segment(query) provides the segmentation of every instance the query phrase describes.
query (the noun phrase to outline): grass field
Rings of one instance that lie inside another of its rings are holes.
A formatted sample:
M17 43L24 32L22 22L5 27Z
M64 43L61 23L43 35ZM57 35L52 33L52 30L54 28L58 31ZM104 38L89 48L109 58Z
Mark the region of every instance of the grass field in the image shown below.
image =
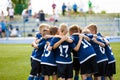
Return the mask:
M26 44L0 44L0 80L27 80L28 74L29 76L30 68L30 59L31 51L34 49L30 46L32 45ZM113 77L115 77L115 80L120 80L120 72L119 74L120 70L120 53L119 55L120 51L120 43L111 43L112 48L117 62L116 64L117 68L117 74Z

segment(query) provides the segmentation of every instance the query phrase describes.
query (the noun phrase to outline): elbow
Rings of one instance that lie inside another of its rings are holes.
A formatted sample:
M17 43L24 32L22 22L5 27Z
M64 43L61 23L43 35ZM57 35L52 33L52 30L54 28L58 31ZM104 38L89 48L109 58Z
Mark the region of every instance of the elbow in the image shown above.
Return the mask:
M80 49L76 47L75 46L74 50L77 51Z

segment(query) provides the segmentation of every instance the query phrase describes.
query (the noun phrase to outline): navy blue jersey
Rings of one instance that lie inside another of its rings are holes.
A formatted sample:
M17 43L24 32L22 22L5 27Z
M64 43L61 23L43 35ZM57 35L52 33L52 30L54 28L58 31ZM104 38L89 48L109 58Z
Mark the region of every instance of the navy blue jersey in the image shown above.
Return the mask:
M73 58L79 58L78 55L78 51L76 51L72 50L73 56ZM74 38L70 36L70 37L77 46L78 42L79 41L75 41L73 40Z
M45 47L44 48L44 53L42 55L41 60L41 64L49 65L52 66L56 66L55 57L55 55L54 50L49 51L48 48L48 44L46 43ZM50 43L52 39L52 37L48 39L47 38L47 42L48 42Z
M93 48L89 42L87 40L83 39L80 47L78 53L79 60L81 64L88 60L90 58L94 56L96 56L95 52ZM73 35L72 34L71 39L73 39L73 40L76 44L79 40L79 36L77 35Z
M37 39L39 39L43 36L39 33L37 33L36 36Z
M97 33L97 36L103 37L101 33Z
M42 39L42 37L40 33L37 33L36 35L36 39ZM34 58L34 56L36 52L35 48L32 52L31 57L32 58Z
M112 51L110 46L108 45L106 45L105 48L105 52L108 58L108 62L109 64L115 62L115 59Z
M56 59L56 63L63 64L71 64L72 62L71 54L71 50L75 48L76 45L73 43L69 43L65 41L63 42L59 45L60 46L55 49ZM50 45L52 46L62 38L54 37L52 40Z
M99 63L104 61L108 61L108 60L107 56L105 52L105 48L100 46L100 45L96 43L91 40L90 42L94 49L96 54L97 54L97 60L96 58L98 64ZM97 37L97 41L104 43L106 43L101 39L103 38ZM90 38L92 39L91 36ZM89 36L88 35L88 37L89 37Z
M46 40L45 39L41 39L41 40L38 45L38 49L34 49L33 52L34 53L33 58L34 60L41 61L41 57L43 53L45 44L46 44Z
M106 45L105 48L105 52L108 58L108 62L109 64L115 62L115 59L112 51L110 46L108 45ZM103 36L99 33L98 32L97 36L102 38ZM106 40L108 41L107 38Z

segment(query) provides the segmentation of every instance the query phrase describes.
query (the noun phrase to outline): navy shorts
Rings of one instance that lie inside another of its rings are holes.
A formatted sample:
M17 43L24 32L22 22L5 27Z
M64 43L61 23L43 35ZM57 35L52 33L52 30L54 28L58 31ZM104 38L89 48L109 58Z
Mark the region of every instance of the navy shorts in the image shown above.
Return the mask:
M58 78L62 77L61 78L69 79L67 78L72 78L73 76L73 64L57 64L58 68L57 67L58 74Z
M82 75L83 74L91 74L99 72L98 71L97 63L96 60L96 56L94 56L92 57L86 61L84 63L80 64L81 68L80 74Z
M41 73L41 65L39 61L33 60L32 59L31 66L32 68L30 74L36 76L36 75L40 75Z
M108 61L103 61L105 62L98 63L98 73L94 74L95 77L102 76L106 76L107 71L107 67Z
M51 76L52 75L56 75L57 73L57 66L53 66L47 65L42 64L42 74L45 75Z
M109 64L108 63L107 70L108 68L106 76L113 76L113 74L116 74L116 63L114 62Z

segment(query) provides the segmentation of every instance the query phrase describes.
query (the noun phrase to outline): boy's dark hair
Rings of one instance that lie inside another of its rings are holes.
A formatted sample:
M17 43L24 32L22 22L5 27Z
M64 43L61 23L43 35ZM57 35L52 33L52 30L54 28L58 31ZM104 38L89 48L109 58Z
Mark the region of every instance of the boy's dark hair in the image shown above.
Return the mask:
M58 28L56 27L50 27L50 34L53 35L57 34L58 30Z
M79 29L77 25L73 25L69 28L69 32L74 33L78 33L79 31Z

